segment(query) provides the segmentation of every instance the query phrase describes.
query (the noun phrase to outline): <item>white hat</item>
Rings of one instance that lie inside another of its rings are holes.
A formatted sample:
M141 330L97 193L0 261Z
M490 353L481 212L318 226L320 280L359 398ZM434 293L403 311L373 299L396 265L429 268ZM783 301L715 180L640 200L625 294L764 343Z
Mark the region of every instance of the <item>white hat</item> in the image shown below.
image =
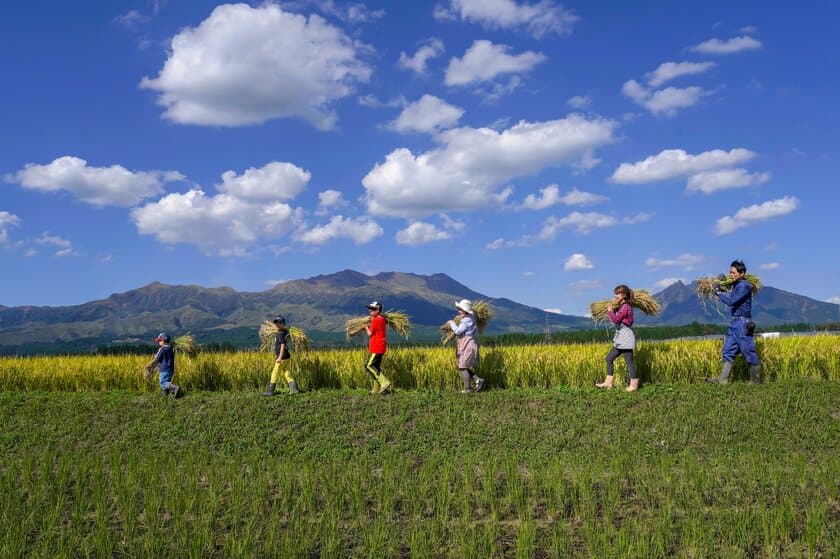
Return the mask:
M367 305L366 304L366 308L370 310L377 310L381 311L382 307L381 303L378 302L378 301L374 301Z
M456 308L463 311L468 314L473 314L471 301L467 299L463 299L455 303Z

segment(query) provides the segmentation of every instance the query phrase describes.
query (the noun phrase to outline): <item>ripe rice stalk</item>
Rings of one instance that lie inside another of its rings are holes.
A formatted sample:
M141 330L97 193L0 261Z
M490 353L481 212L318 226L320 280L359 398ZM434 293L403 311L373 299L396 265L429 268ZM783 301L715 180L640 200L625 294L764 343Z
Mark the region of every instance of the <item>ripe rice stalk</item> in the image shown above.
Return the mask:
M381 314L385 320L387 325L401 336L407 339L410 335L411 328L410 317L402 311L389 310ZM353 337L363 332L370 322L370 317L360 317L347 320L345 326L345 332L348 340Z
M173 343L174 349L180 353L191 355L196 353L198 348L191 333L187 333L175 339Z
M494 312L488 301L483 299L476 302L473 306L473 314L479 334L483 333L490 320L493 318ZM440 326L441 336L441 342L445 345L454 339L454 333L449 325L448 321ZM460 322L460 315L453 319L457 326Z
M269 352L273 351L277 333L277 328L272 322L265 320L260 326L259 332L260 344L260 352ZM310 347L310 339L303 329L295 326L290 326L286 327L292 342L292 348L297 351L307 351Z
M708 305L711 303L718 315L725 319L727 319L721 309L714 291L715 285L719 285L722 291L727 292L731 291L734 281L727 276L722 274L716 277L712 276L698 278L696 281L696 293L704 309L705 314L708 314ZM752 285L752 296L757 295L762 286L760 279L755 275L747 273L743 278Z
M661 311L661 306L646 289L633 290L634 297L630 307L639 309L645 314L651 316L658 315ZM611 310L615 311L614 303L611 299L607 300L597 301L590 304L590 311L592 318L597 324L601 324L605 323L609 320L608 311Z

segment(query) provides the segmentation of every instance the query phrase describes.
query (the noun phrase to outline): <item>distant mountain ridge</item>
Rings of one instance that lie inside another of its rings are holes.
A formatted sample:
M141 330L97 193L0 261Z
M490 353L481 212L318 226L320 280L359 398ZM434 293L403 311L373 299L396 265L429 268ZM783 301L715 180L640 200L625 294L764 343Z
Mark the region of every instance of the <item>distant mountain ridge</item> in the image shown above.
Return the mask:
M550 313L503 298L492 298L471 289L445 274L422 275L399 272L385 272L369 276L353 270L343 270L336 273L283 282L263 292L240 292L228 287L207 288L194 285L170 285L154 282L143 287L79 305L55 307L30 306L0 307L0 352L76 344L76 349L95 349L97 345L125 339L148 339L162 330L177 334L191 331L201 343L210 339L217 341L235 337L245 345L256 344L256 331L261 321L279 313L285 314L290 323L303 328L316 340L340 341L345 320L365 314L364 305L372 300L381 300L386 309L403 310L412 317L415 341L436 339L438 326L454 315L454 301L463 298L489 300L497 313L486 334L543 332L547 318L552 332L591 328L593 324L589 318ZM838 305L819 301L785 291L765 286L754 301L754 317L759 324L770 325L789 323L826 323L838 320ZM710 306L704 307L696 297L693 286L678 282L654 295L664 309L658 317L646 317L637 312L638 324L682 325L693 322L721 323L726 321Z

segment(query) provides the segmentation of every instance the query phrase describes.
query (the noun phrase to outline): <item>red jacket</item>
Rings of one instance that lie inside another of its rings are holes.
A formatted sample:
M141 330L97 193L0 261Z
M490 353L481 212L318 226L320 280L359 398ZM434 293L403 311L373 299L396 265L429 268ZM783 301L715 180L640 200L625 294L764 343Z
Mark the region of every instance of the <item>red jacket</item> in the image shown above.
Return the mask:
M379 315L371 319L370 329L371 333L369 343L369 349L370 353L378 354L382 354L386 353L386 322L384 316Z

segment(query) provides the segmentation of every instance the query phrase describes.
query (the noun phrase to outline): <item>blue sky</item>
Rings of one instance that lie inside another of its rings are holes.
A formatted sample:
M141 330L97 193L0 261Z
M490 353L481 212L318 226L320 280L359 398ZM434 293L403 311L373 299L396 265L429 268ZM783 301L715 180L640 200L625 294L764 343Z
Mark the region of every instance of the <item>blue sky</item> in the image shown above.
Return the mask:
M282 281L342 270L445 273L483 293L569 314L584 314L590 301L608 297L618 282L657 291L670 282L723 272L738 257L768 285L840 303L840 268L836 257L840 115L836 103L840 80L830 64L839 54L835 27L840 8L830 3L702 2L526 2L513 0L346 3L328 0L241 4L164 0L58 2L36 0L0 6L0 84L3 94L0 164L0 305L72 305L158 281L260 291Z

